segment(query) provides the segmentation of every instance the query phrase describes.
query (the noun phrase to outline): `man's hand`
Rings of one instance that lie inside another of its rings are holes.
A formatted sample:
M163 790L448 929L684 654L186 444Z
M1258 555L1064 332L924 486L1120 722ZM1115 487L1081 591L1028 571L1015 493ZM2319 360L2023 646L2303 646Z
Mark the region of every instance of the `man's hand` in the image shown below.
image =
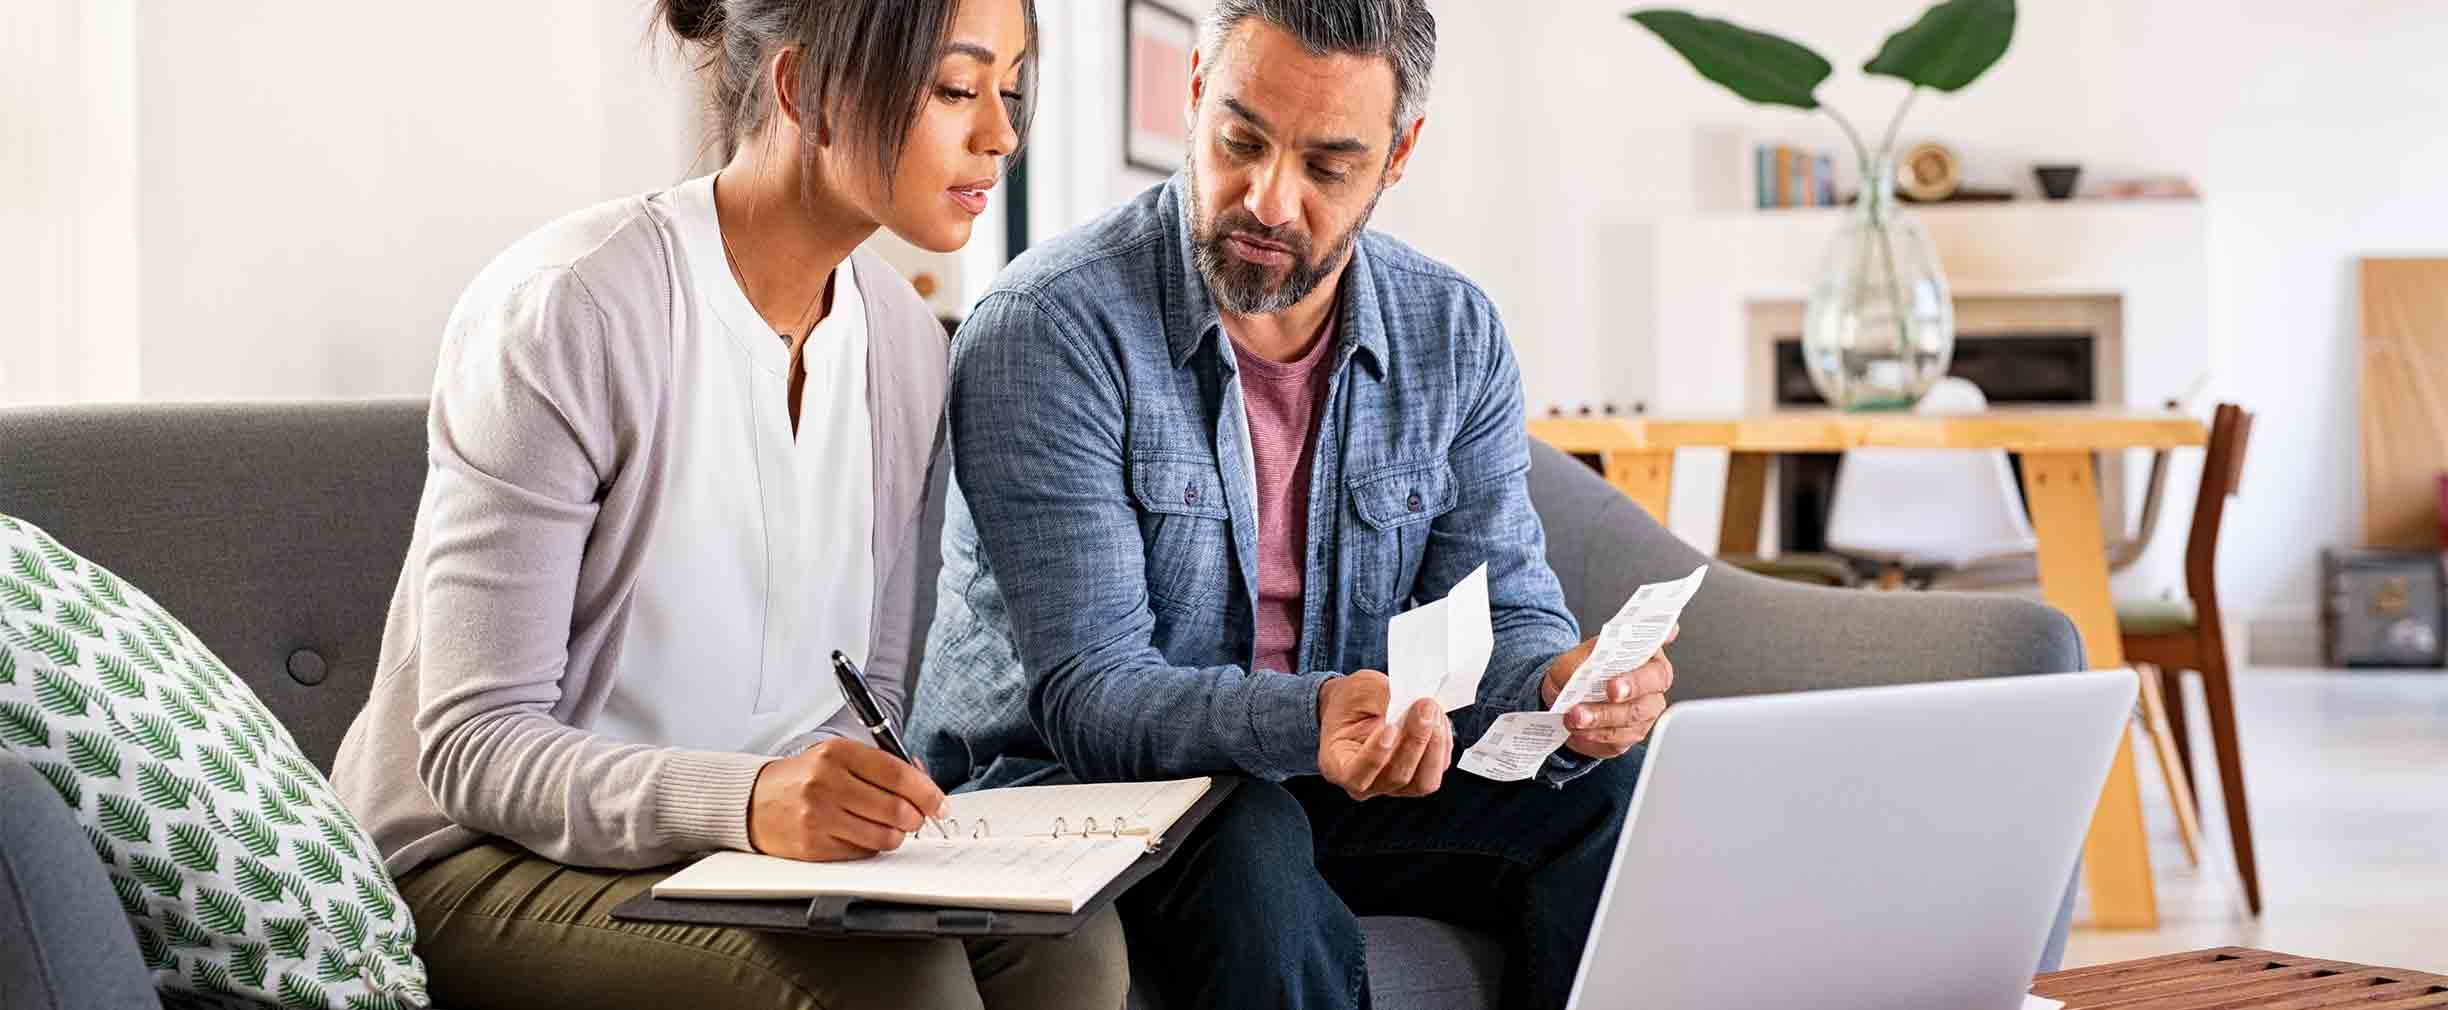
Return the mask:
M1643 665L1607 684L1603 700L1576 705L1565 713L1565 725L1571 732L1564 746L1584 756L1601 759L1619 757L1644 740L1667 706L1666 692L1671 688L1675 671L1662 646L1659 652ZM1592 653L1597 641L1594 637L1551 661L1541 687L1542 699L1551 706L1566 683ZM1679 625L1669 633L1665 644L1670 645L1679 635Z
M946 797L922 771L869 744L833 737L792 757L764 765L754 784L749 812L750 843L754 851L792 859L822 861L858 859L898 848L926 817L940 816Z
M1432 698L1422 698L1390 720L1384 710L1390 699L1390 684L1384 673L1362 671L1330 679L1319 689L1320 737L1318 760L1322 775L1357 801L1383 795L1418 797L1434 793L1441 785L1443 772L1451 763L1453 743L1451 723Z

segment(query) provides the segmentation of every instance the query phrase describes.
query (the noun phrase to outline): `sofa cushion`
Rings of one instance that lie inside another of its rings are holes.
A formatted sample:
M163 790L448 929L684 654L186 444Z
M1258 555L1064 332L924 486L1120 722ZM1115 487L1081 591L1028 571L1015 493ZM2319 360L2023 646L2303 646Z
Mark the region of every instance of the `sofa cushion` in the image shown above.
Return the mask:
M0 743L22 758L71 806L134 930L137 947L157 986L173 1002L209 1005L372 1006L422 1005L425 972L413 952L415 926L371 843L312 762L251 691L152 598L25 522L0 514Z

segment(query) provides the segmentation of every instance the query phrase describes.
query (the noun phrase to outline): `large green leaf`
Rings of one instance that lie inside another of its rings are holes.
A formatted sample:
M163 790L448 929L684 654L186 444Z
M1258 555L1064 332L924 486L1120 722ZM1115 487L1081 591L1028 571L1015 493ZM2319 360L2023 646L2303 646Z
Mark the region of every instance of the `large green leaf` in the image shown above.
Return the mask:
M292 846L298 857L298 864L308 877L319 883L328 885L340 883L344 877L340 858L330 847L320 842L306 839L291 839Z
M30 766L46 780L71 808L81 808L82 787L75 773L66 766L51 763L35 762Z
M142 804L133 799L121 796L105 795L100 798L100 822L105 831L119 840L132 843L149 841L151 833L151 823Z
M137 878L150 889L171 901L178 901L184 889L183 880L175 864L167 859L142 853L133 853L130 858L130 868Z
M1868 74L1891 77L1945 92L1955 92L1975 81L2002 57L2009 47L2016 21L2016 0L1947 0L1929 9L1914 24L1889 36L1879 53L1862 68Z
M296 974L284 973L279 982L278 990L283 1010L329 1010L331 1004L326 990L313 982Z
M194 873L209 874L217 871L219 860L218 848L209 830L194 824L176 824L169 828L171 856L179 865ZM234 929L226 929L222 932L238 932Z
M1629 13L1630 19L1653 32L1685 58L1703 76L1720 84L1749 101L1807 109L1819 108L1814 89L1832 73L1832 66L1814 51L1788 39L1680 10L1648 9Z
M49 747L51 738L51 727L41 712L33 706L20 702L0 703L0 740L14 745L28 747Z
M234 812L232 832L247 849L257 857L270 858L276 854L278 847L278 836L274 829L259 815L242 807ZM273 881L271 894L256 900L270 901L278 897L277 881ZM265 880L273 880L266 871ZM261 869L260 864L255 864L257 869ZM242 875L246 867L242 864Z
M121 762L117 745L104 735L87 731L74 731L68 735L68 757L78 771L89 778L117 778L121 772Z
M261 903L271 903L281 899L284 892L284 884L279 874L255 859L242 857L238 860L237 881L242 891L249 899ZM255 851L250 841L250 851Z
M245 932L247 924L246 903L235 894L199 887L197 894L197 902L205 927L226 935L239 935Z
M265 935L274 951L284 957L292 960L305 958L309 943L310 924L303 918L267 918L262 921Z
M124 912L131 917L139 917L145 914L146 901L145 894L141 886L135 881L113 871L109 876L111 886Z
M264 944L247 941L235 944L233 948L232 966L238 981L247 986L261 986L267 972L270 950Z

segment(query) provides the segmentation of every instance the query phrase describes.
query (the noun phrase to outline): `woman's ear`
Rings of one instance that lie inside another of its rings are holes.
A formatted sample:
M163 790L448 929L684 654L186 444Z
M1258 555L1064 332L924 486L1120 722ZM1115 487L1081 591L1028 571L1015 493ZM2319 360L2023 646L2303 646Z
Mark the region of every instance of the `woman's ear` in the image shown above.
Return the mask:
M799 87L804 61L804 52L800 47L792 46L779 50L773 58L768 73L770 87L782 116L795 128L813 136L818 147L829 146L832 140L828 125L820 115L812 124L806 119L806 110L799 106Z

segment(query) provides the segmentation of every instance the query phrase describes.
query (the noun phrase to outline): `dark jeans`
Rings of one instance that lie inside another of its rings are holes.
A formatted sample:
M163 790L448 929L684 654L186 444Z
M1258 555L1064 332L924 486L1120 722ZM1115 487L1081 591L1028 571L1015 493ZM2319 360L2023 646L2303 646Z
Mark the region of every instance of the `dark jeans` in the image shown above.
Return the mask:
M1370 1005L1359 915L1421 916L1480 928L1502 939L1508 956L1500 993L1507 1008L1562 1008L1570 992L1644 752L1637 749L1557 789L1535 782L1498 783L1450 770L1439 792L1426 798L1379 798L1355 804L1338 788L1318 778L1244 783L1159 872L1123 895L1120 904L1128 939L1158 976L1133 980L1162 990L1167 1007L1359 1008Z

